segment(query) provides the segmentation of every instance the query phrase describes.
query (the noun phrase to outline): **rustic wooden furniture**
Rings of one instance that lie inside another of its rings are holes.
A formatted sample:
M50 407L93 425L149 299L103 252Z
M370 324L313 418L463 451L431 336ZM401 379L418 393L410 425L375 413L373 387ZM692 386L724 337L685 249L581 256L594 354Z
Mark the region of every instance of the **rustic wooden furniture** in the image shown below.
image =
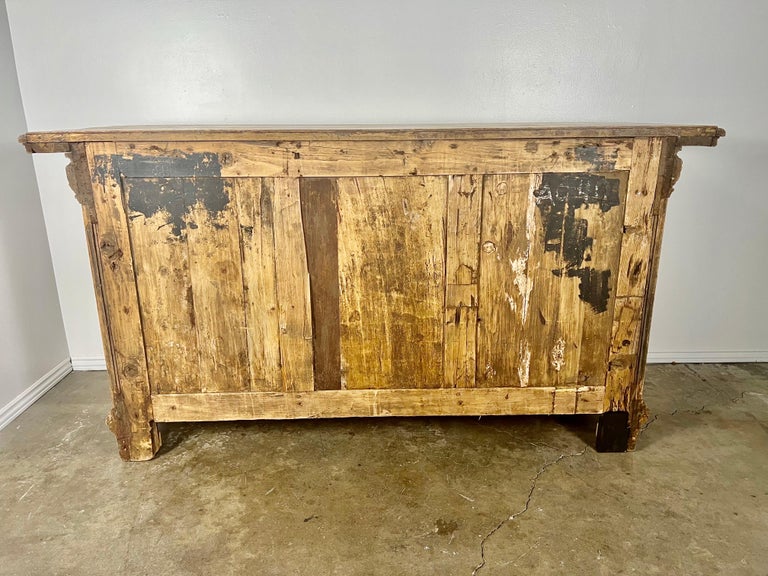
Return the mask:
M646 416L642 387L652 305L666 203L681 167L676 152L684 145L714 146L724 132L713 126L541 126L397 129L133 128L25 134L20 140L30 152L67 152L69 181L82 205L114 404L109 420L124 460L150 460L161 445L156 422L370 416L532 414L600 414L596 447L602 451L632 448Z

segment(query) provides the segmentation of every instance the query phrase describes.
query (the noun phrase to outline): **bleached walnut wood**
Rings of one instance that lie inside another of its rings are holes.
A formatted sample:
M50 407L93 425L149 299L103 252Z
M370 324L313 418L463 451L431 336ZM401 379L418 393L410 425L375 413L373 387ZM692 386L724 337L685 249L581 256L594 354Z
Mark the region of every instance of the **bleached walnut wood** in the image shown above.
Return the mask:
M288 128L120 129L26 134L19 139L32 152L67 152L72 162L67 173L83 212L114 403L109 421L125 460L151 459L161 444L155 421L381 416L517 414L600 414L597 450L632 449L646 417L642 386L666 203L681 167L677 153L682 145L714 145L724 131L712 126L618 126L522 126L387 128L358 127L315 129Z

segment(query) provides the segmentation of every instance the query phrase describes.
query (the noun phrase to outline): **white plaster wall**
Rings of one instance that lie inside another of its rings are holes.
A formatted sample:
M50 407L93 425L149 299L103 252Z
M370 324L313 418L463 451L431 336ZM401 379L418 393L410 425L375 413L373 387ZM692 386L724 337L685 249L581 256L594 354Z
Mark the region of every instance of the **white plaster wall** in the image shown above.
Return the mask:
M768 241L763 165L768 149L768 115L762 110L768 100L768 75L766 71L768 4L760 0L727 2L708 0L640 0L630 3L611 0L361 1L274 0L270 1L182 0L117 2L112 0L7 0L23 100L30 130L152 123L357 123L514 122L551 121L717 123L729 131L717 149L685 149L685 169L670 206L651 346L652 358L672 360L768 359L768 305L765 249ZM70 348L75 361L102 356L78 207L66 185L63 157L38 155L35 160Z
M17 138L26 128L17 79L5 6L0 2L0 429L5 425L33 400L69 370L68 353L41 206L31 158L17 142Z

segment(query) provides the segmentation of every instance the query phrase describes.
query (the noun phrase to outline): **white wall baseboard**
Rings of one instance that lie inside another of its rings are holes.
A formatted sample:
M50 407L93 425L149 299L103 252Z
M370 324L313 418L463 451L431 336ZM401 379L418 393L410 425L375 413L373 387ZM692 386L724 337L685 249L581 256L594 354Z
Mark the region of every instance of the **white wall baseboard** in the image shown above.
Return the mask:
M105 359L102 355L97 357L75 357L71 358L72 368L76 371L102 371L107 369Z
M0 409L0 431L9 424L24 411L72 371L72 364L69 359L62 361L28 388Z
M647 363L729 363L752 362L768 362L768 350L751 350L743 351L691 351L669 352L649 352Z

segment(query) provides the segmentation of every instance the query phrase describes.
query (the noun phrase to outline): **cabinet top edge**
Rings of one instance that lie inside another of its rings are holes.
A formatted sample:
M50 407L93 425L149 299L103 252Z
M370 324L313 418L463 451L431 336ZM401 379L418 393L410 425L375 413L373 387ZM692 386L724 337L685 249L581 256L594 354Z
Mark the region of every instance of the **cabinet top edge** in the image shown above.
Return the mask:
M715 146L719 137L726 135L724 129L711 125L597 124L446 124L442 125L372 125L250 126L227 125L175 126L123 126L60 131L43 131L29 132L20 136L19 141L31 152L64 152L69 150L71 144L90 142L218 141L321 141L348 140L371 141L402 140L447 140L458 139L467 140L565 138L613 138L676 137L679 145Z

